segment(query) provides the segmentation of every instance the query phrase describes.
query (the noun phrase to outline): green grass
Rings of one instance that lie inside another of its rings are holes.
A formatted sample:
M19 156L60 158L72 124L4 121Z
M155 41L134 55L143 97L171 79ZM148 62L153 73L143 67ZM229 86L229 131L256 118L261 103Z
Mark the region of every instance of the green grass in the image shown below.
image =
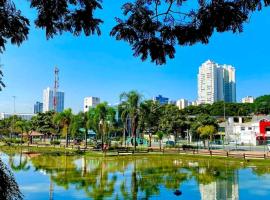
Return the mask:
M213 157L202 155L196 155L180 154L174 153L176 154L164 154L160 152L154 152L156 153L151 152L153 153L144 154L140 154L120 156L110 156L110 153L108 153L106 158L128 159L132 158L153 157L169 157L185 159L195 161L203 161L208 160L212 162L215 161L228 161L242 164L247 165L254 165L259 166L270 165L270 159L247 159L245 160L241 158L234 158L228 157L230 158L215 156L211 156ZM20 146L14 146L0 145L0 151L1 151L5 153L10 154L20 153L21 151L25 151L35 153L55 155L62 155L66 154L71 155L83 155L91 157L102 157L106 156L101 152L91 151L86 151L86 152L74 149L66 149L62 147L61 148L57 147L57 148L50 146L34 147Z

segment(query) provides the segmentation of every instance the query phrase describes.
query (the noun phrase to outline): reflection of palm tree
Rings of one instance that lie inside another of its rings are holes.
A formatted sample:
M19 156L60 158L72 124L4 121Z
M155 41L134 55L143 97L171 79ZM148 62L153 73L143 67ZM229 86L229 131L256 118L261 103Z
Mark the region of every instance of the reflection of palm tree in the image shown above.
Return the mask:
M28 166L28 161L27 157L24 157L23 162L22 159L22 152L21 150L20 155L19 163L17 166L15 163L13 156L10 156L10 165L12 170L17 171L28 171L30 168L29 164Z
M132 191L131 189L132 195L132 199L135 200L137 199L138 187L137 180L136 161L136 157L134 161L134 166L132 174L131 183Z
M53 200L53 195L54 187L52 179L52 175L50 173L50 191L49 189L50 193L49 192L50 196L49 194L49 200Z

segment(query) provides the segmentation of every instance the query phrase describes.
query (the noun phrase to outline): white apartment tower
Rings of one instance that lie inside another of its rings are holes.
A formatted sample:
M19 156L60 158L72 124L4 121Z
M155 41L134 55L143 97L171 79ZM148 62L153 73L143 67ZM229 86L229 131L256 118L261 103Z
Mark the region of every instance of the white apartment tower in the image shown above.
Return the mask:
M54 91L48 87L49 88L44 89L43 92L43 112L51 111L54 110ZM58 92L56 93L57 99L56 112L62 112L64 109L64 92Z
M176 105L180 110L185 108L189 106L189 104L188 100L184 99L179 99L178 101L177 99Z
M246 96L248 97L242 98L242 103L254 103L255 100L254 97L250 96Z
M236 87L235 72L235 68L229 65L220 65L216 63L209 60L208 60L200 66L198 76L198 103L201 104L211 104L218 101L232 102L236 102Z
M89 109L90 108L92 107L93 108L97 106L99 103L100 105L100 98L96 97L91 97L91 96L89 97L85 97L84 100L84 112L87 112Z

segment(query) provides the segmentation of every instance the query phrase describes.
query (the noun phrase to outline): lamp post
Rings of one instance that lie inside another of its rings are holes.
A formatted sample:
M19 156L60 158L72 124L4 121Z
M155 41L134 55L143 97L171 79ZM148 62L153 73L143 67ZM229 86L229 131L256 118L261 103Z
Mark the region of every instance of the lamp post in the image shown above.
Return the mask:
M103 125L103 120L100 120L99 123L99 128L101 132L101 148L103 152L104 141L103 138L103 133L104 135L103 130L102 123Z
M12 134L14 131L15 119L16 107L14 106L16 106L15 102L16 100L16 96L12 96L13 100L13 113L12 126L11 125L12 130L11 128L10 138L12 138Z

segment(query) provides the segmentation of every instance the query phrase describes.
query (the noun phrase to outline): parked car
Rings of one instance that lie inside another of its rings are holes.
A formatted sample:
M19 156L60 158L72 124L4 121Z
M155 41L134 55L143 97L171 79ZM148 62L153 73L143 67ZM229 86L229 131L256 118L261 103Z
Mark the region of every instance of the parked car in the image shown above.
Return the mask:
M165 146L167 147L171 147L175 146L175 142L173 141L166 141Z

